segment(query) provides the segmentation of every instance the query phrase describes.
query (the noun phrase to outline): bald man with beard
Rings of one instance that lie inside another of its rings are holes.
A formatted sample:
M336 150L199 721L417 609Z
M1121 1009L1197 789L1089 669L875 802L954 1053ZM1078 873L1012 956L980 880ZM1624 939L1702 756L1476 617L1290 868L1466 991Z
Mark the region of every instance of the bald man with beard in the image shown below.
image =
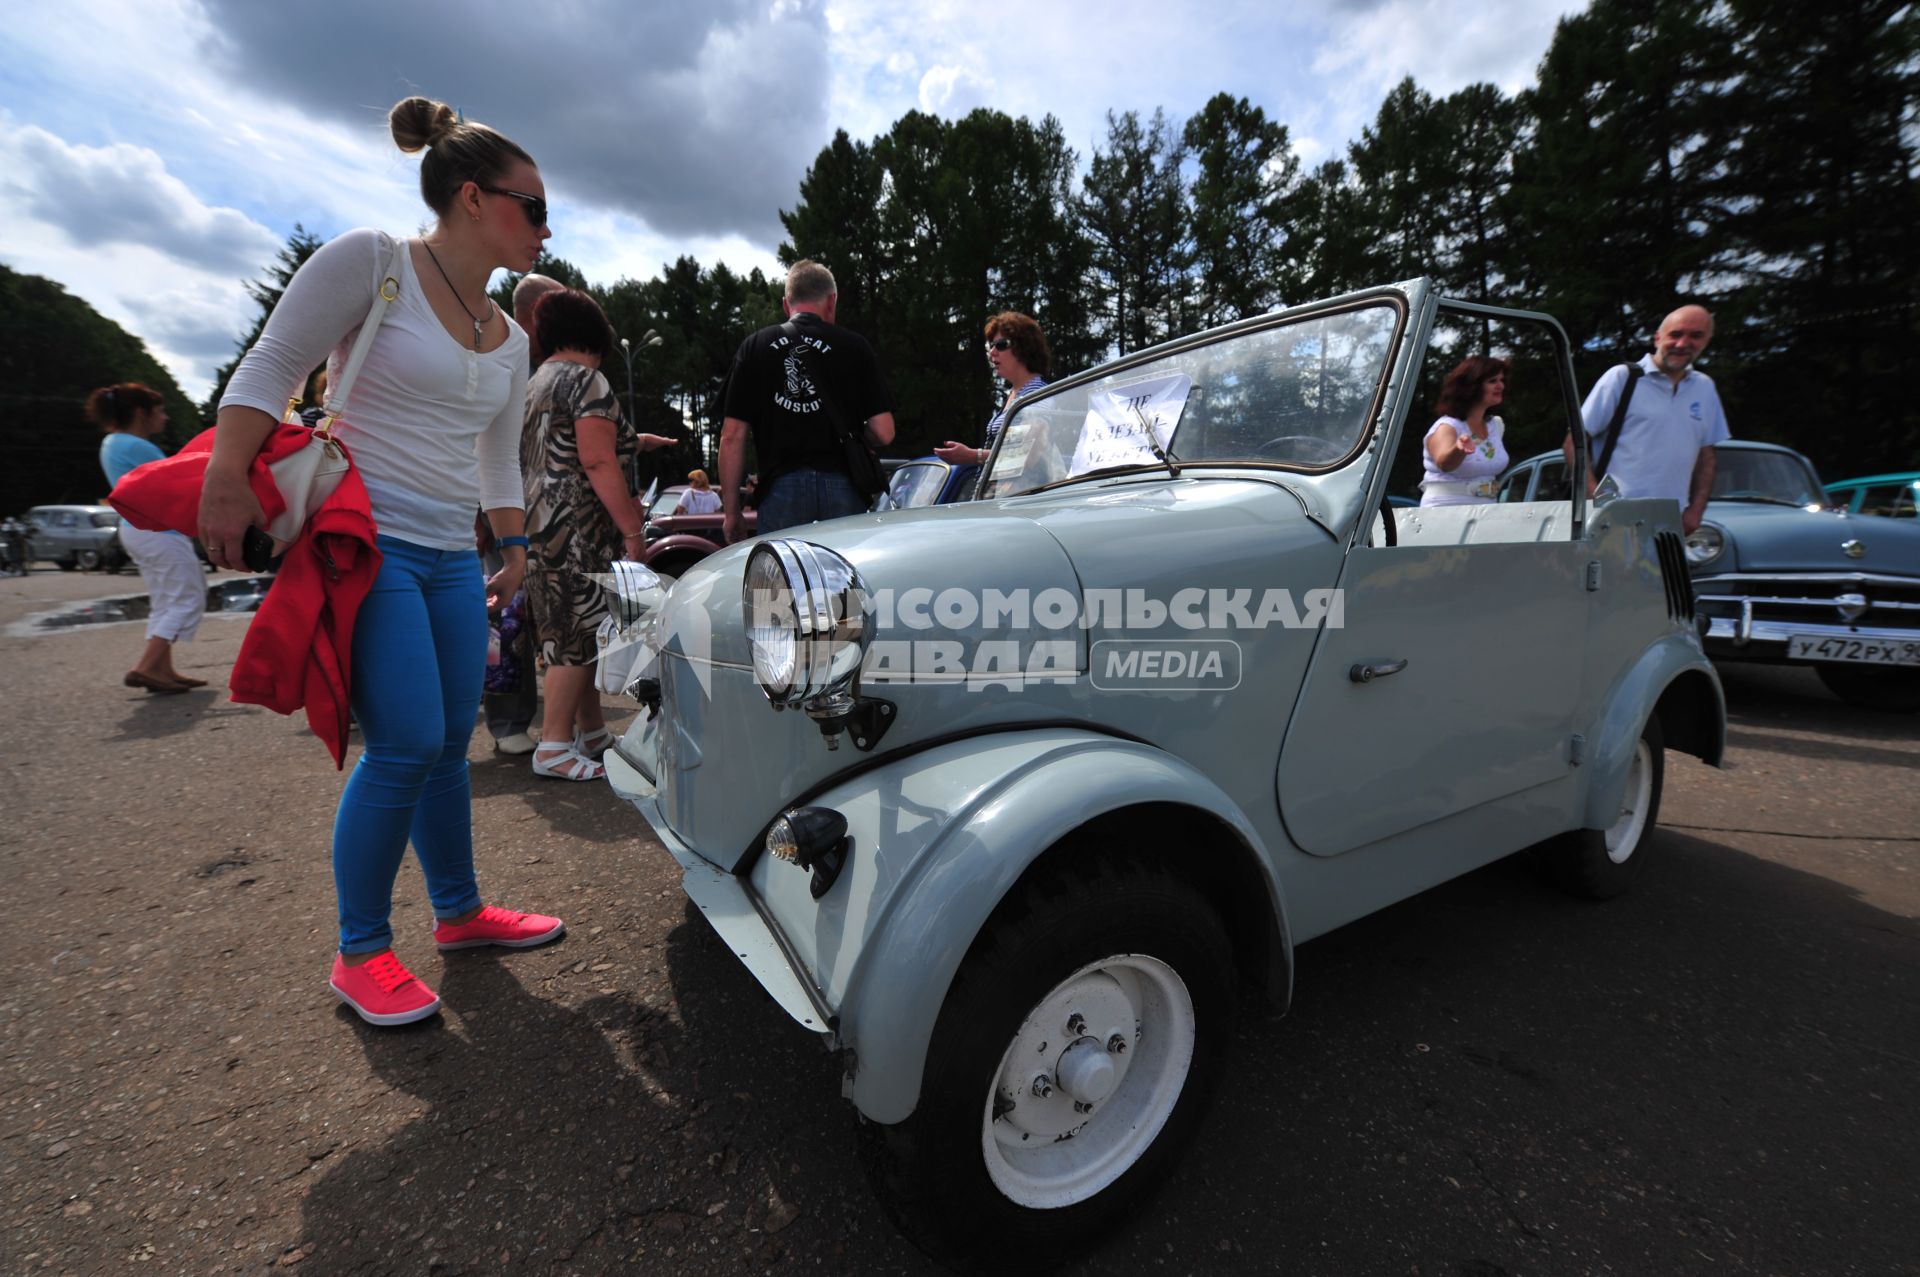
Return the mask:
M1622 393L1631 396L1608 467L1627 497L1671 497L1681 506L1683 532L1690 533L1699 526L1712 490L1715 468L1714 445L1731 437L1713 379L1692 366L1713 338L1713 317L1703 306L1688 303L1665 317L1655 337L1654 350L1637 363L1612 368L1594 384L1581 409L1591 457L1601 455ZM1589 496L1598 476L1588 470ZM1571 465L1571 438L1565 448Z

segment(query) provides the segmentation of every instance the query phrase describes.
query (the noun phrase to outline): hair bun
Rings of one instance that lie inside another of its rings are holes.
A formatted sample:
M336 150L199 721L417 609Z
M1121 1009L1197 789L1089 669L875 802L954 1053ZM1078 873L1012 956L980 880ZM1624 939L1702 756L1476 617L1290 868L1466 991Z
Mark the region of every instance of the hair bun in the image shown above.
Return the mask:
M402 152L411 153L419 151L443 138L457 126L458 118L453 108L444 103L421 96L412 96L398 102L389 113L389 125L394 141Z

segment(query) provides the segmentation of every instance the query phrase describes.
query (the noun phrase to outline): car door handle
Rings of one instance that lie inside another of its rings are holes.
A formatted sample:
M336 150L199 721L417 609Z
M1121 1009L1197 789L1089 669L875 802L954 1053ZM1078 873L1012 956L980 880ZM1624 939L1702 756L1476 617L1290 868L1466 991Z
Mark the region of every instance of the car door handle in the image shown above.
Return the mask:
M1397 661L1377 663L1355 664L1349 670L1349 679L1356 683L1365 683L1397 673L1406 668L1409 661L1402 659Z

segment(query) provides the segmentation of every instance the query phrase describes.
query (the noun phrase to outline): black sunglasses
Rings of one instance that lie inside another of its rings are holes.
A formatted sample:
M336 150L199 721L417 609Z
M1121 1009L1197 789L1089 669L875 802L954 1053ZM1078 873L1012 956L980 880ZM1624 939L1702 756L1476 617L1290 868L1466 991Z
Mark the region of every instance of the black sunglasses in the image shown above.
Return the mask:
M477 183L478 188L487 192L514 198L522 202L522 210L531 226L536 228L545 227L548 222L548 208L546 199L511 190Z
M986 343L988 349L996 351L1006 351L1010 349L1012 344L1011 340L1003 337L998 339L991 340Z

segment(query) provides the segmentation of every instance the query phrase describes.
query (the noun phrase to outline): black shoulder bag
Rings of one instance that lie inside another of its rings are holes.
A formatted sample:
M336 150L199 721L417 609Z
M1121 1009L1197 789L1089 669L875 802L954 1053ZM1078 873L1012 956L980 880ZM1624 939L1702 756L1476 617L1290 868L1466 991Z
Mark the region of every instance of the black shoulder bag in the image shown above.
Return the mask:
M821 380L819 384L819 394L830 425L841 444L849 477L857 491L871 499L887 488L886 478L877 456L866 440L864 429L852 428ZM793 320L789 319L781 327L791 340L800 342L800 330Z
M1621 366L1626 369L1626 378L1612 417L1600 455L1594 463L1593 478L1595 482L1605 476L1619 438L1633 393L1639 377L1645 374L1646 370L1632 363Z

